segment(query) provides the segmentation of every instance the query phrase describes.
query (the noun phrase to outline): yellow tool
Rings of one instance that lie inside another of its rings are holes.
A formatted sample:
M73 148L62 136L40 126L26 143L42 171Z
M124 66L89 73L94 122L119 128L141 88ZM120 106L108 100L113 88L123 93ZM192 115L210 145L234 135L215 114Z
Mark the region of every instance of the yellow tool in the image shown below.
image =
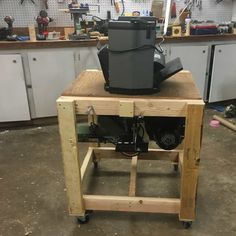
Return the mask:
M117 14L118 13L120 12L119 2L115 0L114 3L115 9Z

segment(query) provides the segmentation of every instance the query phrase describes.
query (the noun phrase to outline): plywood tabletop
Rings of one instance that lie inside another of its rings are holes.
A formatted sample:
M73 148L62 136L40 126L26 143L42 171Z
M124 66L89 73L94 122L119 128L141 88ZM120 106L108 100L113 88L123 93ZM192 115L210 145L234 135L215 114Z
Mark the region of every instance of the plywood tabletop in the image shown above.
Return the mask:
M151 98L164 99L168 98L173 99L202 99L190 72L188 71L182 71L178 73L162 83L160 87L160 92L150 95L137 95L139 96L130 95L112 94L104 90L104 82L105 82L102 71L96 70L86 70L81 73L67 88L63 91L62 96L69 96L92 97L118 97L125 98L123 97L146 98Z

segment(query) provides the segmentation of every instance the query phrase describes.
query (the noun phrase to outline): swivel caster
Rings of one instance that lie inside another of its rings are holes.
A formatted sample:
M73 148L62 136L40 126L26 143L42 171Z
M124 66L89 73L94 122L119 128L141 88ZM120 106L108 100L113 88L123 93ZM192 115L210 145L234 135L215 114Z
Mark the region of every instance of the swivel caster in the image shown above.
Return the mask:
M192 221L182 221L182 224L185 229L189 229L191 227L192 223Z
M79 224L85 224L89 222L89 215L85 214L86 215L77 217L77 220Z
M98 167L98 161L93 161L94 167L96 170Z
M84 224L88 223L90 218L89 215L91 212L92 211L86 211L84 215L83 216L79 216L78 215L77 220L79 224Z

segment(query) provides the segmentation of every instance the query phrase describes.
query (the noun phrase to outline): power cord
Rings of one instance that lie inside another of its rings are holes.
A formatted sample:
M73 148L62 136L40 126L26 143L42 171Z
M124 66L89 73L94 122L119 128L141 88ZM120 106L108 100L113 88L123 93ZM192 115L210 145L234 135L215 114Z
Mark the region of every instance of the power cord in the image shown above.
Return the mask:
M125 7L124 0L121 0L122 6L122 11L121 16L123 16L125 11Z

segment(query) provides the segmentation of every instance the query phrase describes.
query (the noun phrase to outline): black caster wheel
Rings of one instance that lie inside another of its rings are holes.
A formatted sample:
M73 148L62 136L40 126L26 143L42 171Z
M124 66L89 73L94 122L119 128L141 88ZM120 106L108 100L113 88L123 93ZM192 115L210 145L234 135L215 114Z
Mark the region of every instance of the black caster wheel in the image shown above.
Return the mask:
M173 167L175 172L176 171L177 173L178 169L178 164L174 164Z
M77 220L79 224L84 224L88 223L90 218L89 214L93 212L91 211L86 211L84 215L83 216L79 216L78 215Z
M85 216L81 216L77 217L77 220L79 224L85 224L89 222L89 215L87 214L83 215Z
M99 162L95 161L92 163L94 164L94 168L98 168L98 163Z
M189 229L191 227L192 223L192 221L183 221L182 224L185 229Z

